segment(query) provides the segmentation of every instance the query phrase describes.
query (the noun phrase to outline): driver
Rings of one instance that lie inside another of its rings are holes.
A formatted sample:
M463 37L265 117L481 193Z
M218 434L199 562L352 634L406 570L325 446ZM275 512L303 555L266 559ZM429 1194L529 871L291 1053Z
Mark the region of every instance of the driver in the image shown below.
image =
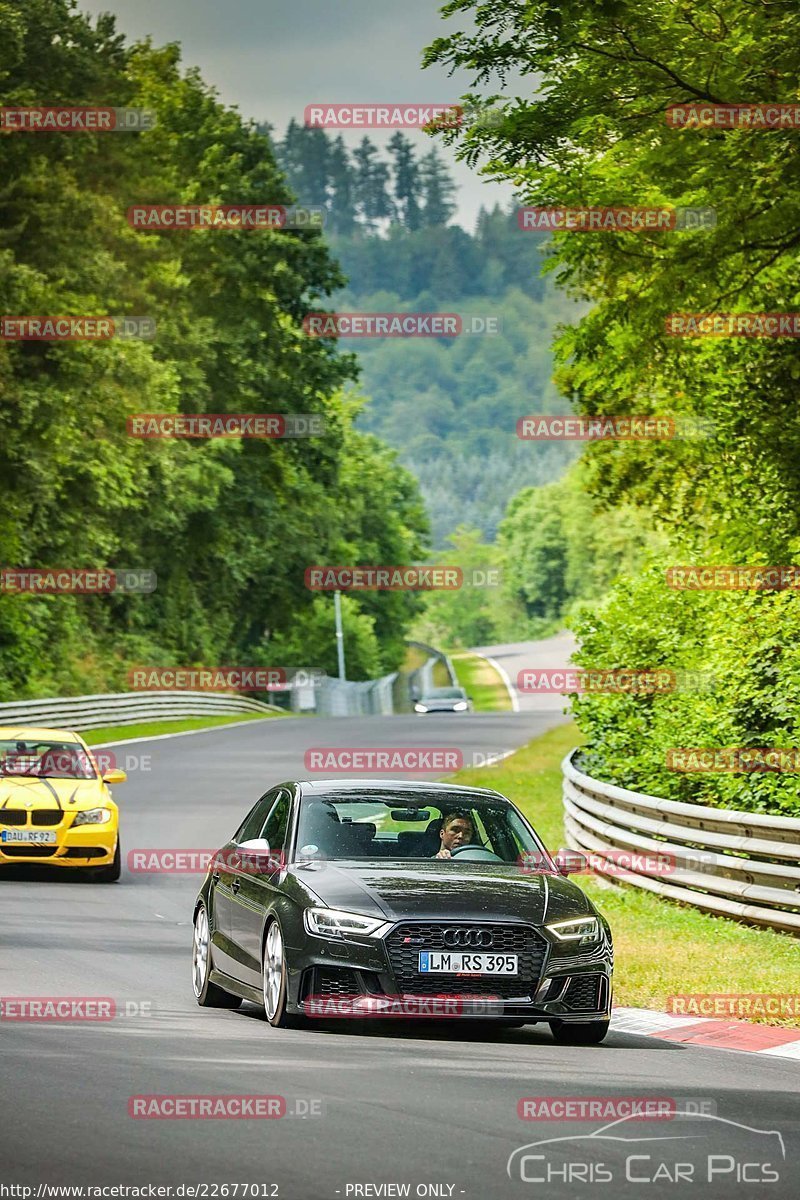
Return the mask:
M451 851L461 846L472 843L475 839L475 833L473 821L467 813L459 812L452 812L444 817L440 831L441 846L437 854L432 857L439 859L448 859L452 857Z

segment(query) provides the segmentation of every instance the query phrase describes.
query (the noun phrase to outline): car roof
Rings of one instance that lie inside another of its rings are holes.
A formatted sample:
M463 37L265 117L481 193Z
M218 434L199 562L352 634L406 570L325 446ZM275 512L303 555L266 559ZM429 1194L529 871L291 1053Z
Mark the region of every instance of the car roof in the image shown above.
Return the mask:
M50 739L81 744L80 736L73 731L69 731L47 727L21 726L0 726L0 739L9 740L13 739L28 740L45 740Z
M338 792L347 793L381 792L385 794L417 792L422 796L437 793L442 796L481 797L508 799L496 790L444 783L421 781L348 778L349 779L335 778L309 781L296 781L296 785L303 795L311 796L322 793Z

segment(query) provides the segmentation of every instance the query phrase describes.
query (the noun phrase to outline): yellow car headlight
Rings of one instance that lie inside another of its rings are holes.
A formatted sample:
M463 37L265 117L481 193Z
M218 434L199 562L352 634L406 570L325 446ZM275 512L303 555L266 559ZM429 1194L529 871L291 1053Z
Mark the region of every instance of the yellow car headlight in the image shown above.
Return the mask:
M111 818L112 814L112 810L102 807L77 812L72 827L84 825L91 825L102 824Z

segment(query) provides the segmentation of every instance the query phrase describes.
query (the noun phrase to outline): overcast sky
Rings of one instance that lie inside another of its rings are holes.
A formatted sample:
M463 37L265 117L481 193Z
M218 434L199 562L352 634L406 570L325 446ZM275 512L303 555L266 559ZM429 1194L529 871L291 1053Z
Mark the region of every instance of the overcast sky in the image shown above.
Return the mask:
M465 19L461 13L445 22L439 15L437 0L234 0L79 0L79 7L93 15L109 10L117 16L117 29L134 41L150 34L155 44L174 41L182 43L184 66L197 65L206 81L217 89L224 103L237 106L245 117L269 121L281 136L291 116L302 122L305 106L316 101L344 102L407 101L426 103L454 101L471 86L469 75L462 73L450 78L442 67L420 68L422 49ZM479 207L511 200L511 187L481 181L476 170L456 163L451 151L436 141L458 183L460 207L456 218L471 229ZM378 144L387 140L391 133L372 130L343 136L351 146L366 133ZM426 134L409 130L423 153L434 143Z

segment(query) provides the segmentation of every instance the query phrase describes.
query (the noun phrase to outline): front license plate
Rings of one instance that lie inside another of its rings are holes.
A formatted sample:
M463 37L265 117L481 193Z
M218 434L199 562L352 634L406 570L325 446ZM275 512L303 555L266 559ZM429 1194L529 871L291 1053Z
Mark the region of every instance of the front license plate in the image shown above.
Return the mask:
M19 843L50 844L55 843L57 839L55 831L20 829L4 830L0 833L0 840L4 843Z
M518 973L518 956L514 954L507 954L419 951L419 973L446 973L486 975L512 975Z

